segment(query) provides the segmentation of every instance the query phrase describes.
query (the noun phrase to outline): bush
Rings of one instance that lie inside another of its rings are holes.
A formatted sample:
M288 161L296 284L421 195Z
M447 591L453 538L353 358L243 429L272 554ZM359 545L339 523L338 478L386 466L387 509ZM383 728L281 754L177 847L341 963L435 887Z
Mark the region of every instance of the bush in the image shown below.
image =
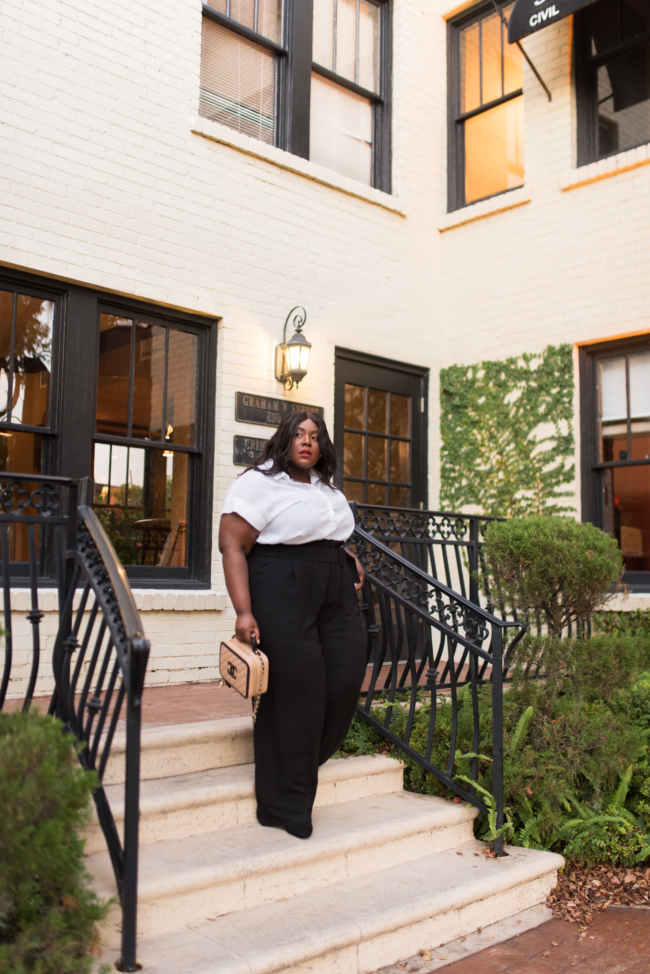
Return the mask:
M585 619L609 600L621 581L624 566L621 553L615 540L593 525L559 517L536 516L491 523L486 530L484 549L488 582L493 600L510 608L521 615L540 616L551 634L558 635L575 619Z
M105 917L107 909L87 886L87 876L83 862L83 844L76 831L88 820L90 793L97 783L96 776L80 769L70 736L65 734L60 722L31 711L26 713L0 714L0 969L9 974L83 974L92 968L91 953L97 946L97 924Z
M619 635L640 636L650 640L650 610L634 610L632 611L609 611L596 613L593 618L594 632L612 635Z

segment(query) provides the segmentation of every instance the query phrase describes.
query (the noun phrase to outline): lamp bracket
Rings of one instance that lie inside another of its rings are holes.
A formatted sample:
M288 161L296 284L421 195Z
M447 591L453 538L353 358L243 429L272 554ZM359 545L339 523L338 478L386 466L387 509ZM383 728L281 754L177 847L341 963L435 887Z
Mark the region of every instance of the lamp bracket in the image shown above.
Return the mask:
M294 306L288 314L284 324L283 337L283 345L286 345L286 333L288 324L293 315L292 323L296 332L300 333L306 321L307 313L303 306ZM297 312L295 316L293 312Z

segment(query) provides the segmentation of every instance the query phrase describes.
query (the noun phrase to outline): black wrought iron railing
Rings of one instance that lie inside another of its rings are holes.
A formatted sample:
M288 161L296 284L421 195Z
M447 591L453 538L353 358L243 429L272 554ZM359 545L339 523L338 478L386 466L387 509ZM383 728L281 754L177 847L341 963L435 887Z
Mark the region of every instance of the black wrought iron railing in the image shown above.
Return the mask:
M58 716L80 745L79 760L84 768L96 771L101 785L93 792L98 819L104 835L114 871L122 911L121 970L137 971L136 952L141 700L149 650L125 571L91 506L92 482L23 474L0 474L0 530L5 646L0 695L1 710L11 689L21 687L22 707L27 710L33 699L39 674L43 669L40 628L44 615L38 602L49 589L38 583L54 583L58 591L58 625L50 667L54 685L48 713ZM126 741L123 842L120 838L102 782L116 732L125 720ZM12 605L28 586L31 637L16 638L14 619L18 611Z
M364 565L365 579L362 591L362 611L366 621L368 674L357 712L392 744L446 787L485 813L496 811L494 848L498 855L503 853L503 698L504 660L526 630L525 623L501 619L457 592L396 551L363 527L360 517L349 544ZM458 780L457 755L459 705L458 690L467 685L472 707L472 754L478 755L480 732L478 697L479 685L488 681L492 687L492 798L484 800L477 792L478 757L470 758L468 788ZM432 753L440 753L436 734L440 695L444 690L446 705L451 707L451 729L445 762L433 763ZM417 710L425 704L429 710L425 750L413 748L411 741ZM509 645L504 645L504 634L510 629L517 630Z

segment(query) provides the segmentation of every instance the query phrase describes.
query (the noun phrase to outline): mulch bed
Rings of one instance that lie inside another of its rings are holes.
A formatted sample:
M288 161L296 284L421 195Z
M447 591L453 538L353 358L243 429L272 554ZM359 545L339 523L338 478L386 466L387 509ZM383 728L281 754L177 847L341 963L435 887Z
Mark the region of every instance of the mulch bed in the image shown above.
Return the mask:
M558 884L550 894L547 901L556 919L565 919L585 927L591 924L598 913L610 906L641 906L650 907L650 869L645 866L630 867L611 865L590 867L577 863L570 863L558 874Z

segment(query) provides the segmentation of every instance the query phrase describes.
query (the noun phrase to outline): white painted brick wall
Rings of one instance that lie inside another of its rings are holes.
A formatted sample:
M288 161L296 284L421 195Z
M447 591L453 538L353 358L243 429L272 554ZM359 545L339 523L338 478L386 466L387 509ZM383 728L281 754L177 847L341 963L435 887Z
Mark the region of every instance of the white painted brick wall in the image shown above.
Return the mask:
M308 310L307 333L313 344L311 368L295 397L325 406L328 423L333 421L334 347L340 345L430 367L430 504L436 504L438 487L438 371L442 366L540 349L550 342L575 342L647 328L648 289L649 166L642 166L578 188L561 189L575 174L575 119L570 77L570 20L542 31L524 43L554 94L550 105L528 68L525 75L525 166L530 203L440 232L446 212L446 26L443 0L395 0L393 60L393 200L404 215L376 204L381 194L337 188L345 181L312 164L274 162L191 132L198 110L201 7L199 0L142 0L137 4L104 0L18 0L0 8L0 123L0 262L189 311L220 317L217 375L215 482L212 587L224 591L216 540L220 504L237 470L232 464L232 434L267 435L265 428L234 423L234 394L239 389L278 396L273 357L287 311L299 302ZM188 611L157 611L144 612L148 632L157 626L149 680L161 682L214 673L217 640L233 631L231 610L196 611L204 623L205 641L173 642L179 628L189 636Z

